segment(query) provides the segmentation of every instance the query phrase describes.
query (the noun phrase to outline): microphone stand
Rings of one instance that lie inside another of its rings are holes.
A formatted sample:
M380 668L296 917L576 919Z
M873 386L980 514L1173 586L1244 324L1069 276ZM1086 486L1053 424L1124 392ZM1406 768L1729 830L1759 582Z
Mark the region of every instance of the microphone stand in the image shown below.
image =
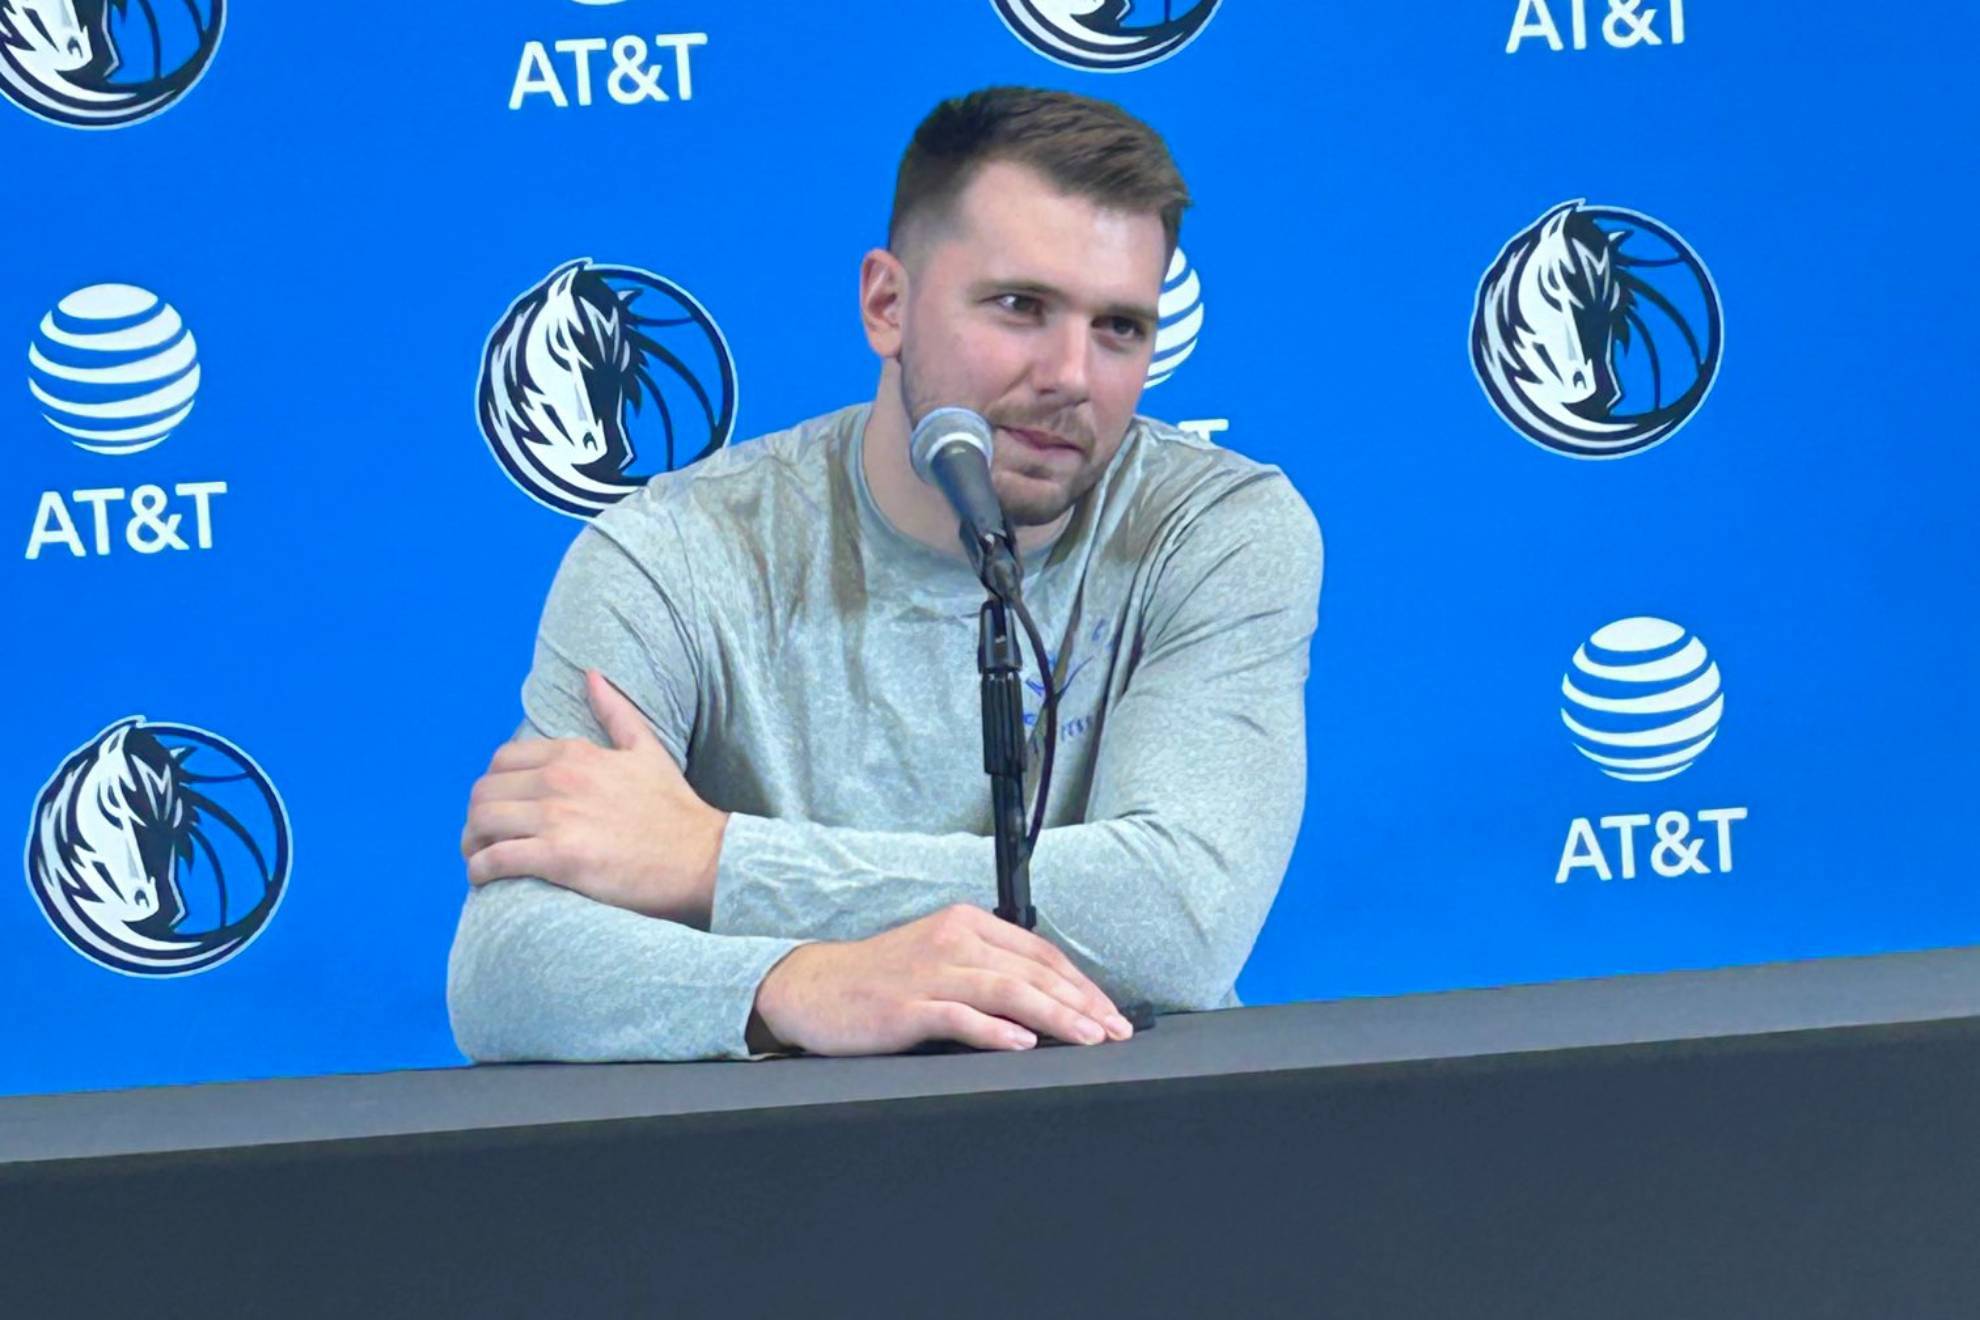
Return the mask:
M984 769L991 779L993 820L998 887L996 916L1030 931L1036 928L1036 912L1030 898L1028 828L1024 799L1024 774L1028 742L1022 703L1023 650L1013 619L1021 591L1022 571L1007 520L1001 540L991 533L974 540L965 528L960 536L988 596L979 613L979 666L983 721ZM1157 1020L1151 1003L1138 1001L1117 1007L1137 1032L1154 1028ZM910 1052L939 1052L949 1046L931 1042ZM1053 681L1049 670L1043 677L1048 684ZM1049 713L1041 706L1040 719Z
M993 588L979 614L979 665L983 720L984 769L991 779L998 894L997 916L1029 930L1035 927L1037 917L1030 898L1024 783L1026 740L1022 702L1023 655L1013 624L1012 602Z
M978 544L964 532L963 541L988 595L980 611L978 656L983 727L984 770L991 778L993 827L998 887L997 916L1028 930L1036 928L1036 912L1030 900L1028 834L1024 795L1027 732L1023 718L1023 650L1014 615L1022 577L1013 539L1006 523L1003 542L986 533Z
M987 535L979 546L964 534L964 542L989 595L979 613L979 667L983 714L984 768L991 778L992 800L999 901L994 915L1030 931L1037 925L1030 894L1028 836L1023 780L1028 740L1023 720L1022 693L1023 653L1013 622L1022 577L1013 539L1000 544ZM1156 1027L1154 1006L1144 1000L1116 1006L1138 1033ZM919 1052L933 1052L944 1047L934 1046ZM1051 712L1041 706L1041 720ZM1048 684L1053 681L1049 671L1043 676Z

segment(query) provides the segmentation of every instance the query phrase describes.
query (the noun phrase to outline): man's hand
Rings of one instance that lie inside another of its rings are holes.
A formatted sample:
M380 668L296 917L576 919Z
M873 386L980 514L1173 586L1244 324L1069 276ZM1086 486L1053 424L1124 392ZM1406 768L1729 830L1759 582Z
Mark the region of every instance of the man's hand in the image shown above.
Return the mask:
M721 839L729 815L706 804L696 794L635 705L595 670L586 670L587 695L594 713L614 745L607 749L582 739L508 741L496 751L487 771L473 786L461 846L471 885L505 877L536 876L619 907L705 929L709 924Z
M958 904L862 941L809 943L792 950L764 977L755 1000L755 1017L775 1041L763 1043L766 1050L786 1045L825 1055L893 1053L931 1039L949 1039L988 1049L1021 1049L1036 1044L1035 1032L1046 1032L1070 1042L1091 1043L1129 1037L1133 1030L1105 994L1052 943L977 906Z

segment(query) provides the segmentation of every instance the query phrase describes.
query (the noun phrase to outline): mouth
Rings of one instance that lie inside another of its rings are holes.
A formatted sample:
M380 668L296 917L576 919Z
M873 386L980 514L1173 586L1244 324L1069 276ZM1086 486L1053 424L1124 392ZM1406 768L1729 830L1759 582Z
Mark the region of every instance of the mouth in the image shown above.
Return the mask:
M1025 428L999 427L1002 431L1016 440L1027 450L1041 454L1060 454L1071 457L1082 456L1083 450L1053 433Z

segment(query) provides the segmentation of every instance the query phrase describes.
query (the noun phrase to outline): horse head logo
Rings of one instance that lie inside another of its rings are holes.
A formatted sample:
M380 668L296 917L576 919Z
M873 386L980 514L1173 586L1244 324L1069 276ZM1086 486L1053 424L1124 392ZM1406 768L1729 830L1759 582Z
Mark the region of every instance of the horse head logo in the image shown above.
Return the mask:
M221 739L180 726L146 724L139 716L119 720L67 759L37 799L27 850L28 880L52 925L80 952L116 970L153 975L178 974L208 968L238 952L258 933L280 898L287 870L286 816L260 772ZM239 814L213 794L210 786L247 781L273 809L274 849L265 849ZM249 857L257 883L251 895L230 894L225 855ZM208 749L235 753L236 764L215 775L187 764L195 754ZM195 917L185 878L198 874L203 888ZM193 735L168 747L166 736Z
M1160 17L1139 21L1133 0L992 0L1000 16L1014 34L1048 58L1071 67L1108 73L1143 68L1177 53L1201 32L1218 8L1220 0L1201 0L1190 6L1163 0Z
M199 79L218 44L224 19L221 0L0 0L0 90L32 114L73 127L116 127L150 117L174 101Z
M1615 456L1644 449L1674 432L1695 410L1716 375L1720 338L1717 294L1702 264L1677 237L1644 216L1608 208L1589 208L1577 201L1556 206L1510 242L1481 281L1475 305L1472 335L1473 365L1490 398L1509 422L1545 447L1583 457ZM1650 277L1676 271L1694 280L1693 300L1702 306L1703 340L1690 315ZM1646 232L1673 250L1673 255L1635 256L1625 244ZM1680 362L1668 362L1660 341L1681 343L1686 355ZM1617 364L1633 353L1635 385L1625 385ZM1635 411L1623 407L1634 393L1649 406Z
M669 471L697 460L725 444L733 418L734 374L718 330L686 293L646 272L576 261L564 264L516 300L488 338L477 389L477 413L484 436L511 476L536 498L562 511L587 517L618 501L646 481L628 470L640 459L628 419L651 408L660 464ZM662 340L671 328L692 332L697 325L707 334L700 347L713 349L711 383L686 360L693 345L672 346ZM654 290L683 305L681 316L643 315L635 300Z
M1620 395L1609 360L1619 333L1627 334L1629 290L1617 274L1611 247L1618 236L1601 231L1571 203L1555 209L1540 221L1530 244L1508 278L1497 281L1492 293L1491 348L1502 370L1540 410L1555 418L1599 424Z
M101 0L93 4L88 0L0 0L0 42L12 48L22 67L40 82L55 85L95 65L116 63L105 21L107 16Z

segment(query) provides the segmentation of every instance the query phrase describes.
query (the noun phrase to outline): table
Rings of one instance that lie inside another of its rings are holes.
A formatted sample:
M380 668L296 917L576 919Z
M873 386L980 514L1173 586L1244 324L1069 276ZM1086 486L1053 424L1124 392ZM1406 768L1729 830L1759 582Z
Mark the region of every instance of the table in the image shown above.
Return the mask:
M1164 1018L1129 1042L1016 1053L634 1065L513 1065L0 1099L0 1312L9 1315L1219 1316L1926 1317L1980 1314L1980 947L1386 998L1254 1007Z

